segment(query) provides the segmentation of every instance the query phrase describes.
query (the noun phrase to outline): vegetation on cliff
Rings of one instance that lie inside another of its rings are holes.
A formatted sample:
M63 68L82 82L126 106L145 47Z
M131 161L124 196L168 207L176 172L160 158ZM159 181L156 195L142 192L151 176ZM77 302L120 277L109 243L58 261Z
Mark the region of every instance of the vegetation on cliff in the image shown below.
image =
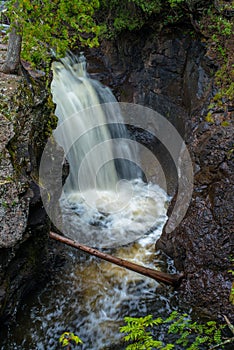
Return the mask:
M11 23L11 30L15 30L23 39L21 56L37 65L41 65L42 61L47 61L48 57L54 54L63 56L67 49L85 46L92 47L98 45L100 38L113 38L124 30L140 30L144 25L162 28L168 24L185 23L193 27L195 31L205 35L207 39L212 39L213 43L217 43L217 50L223 59L227 52L225 39L229 39L233 31L233 19L234 5L233 1L214 0L210 1L198 0L127 0L119 2L118 0L80 0L75 2L68 0L57 0L52 2L48 0L41 1L37 0L20 0L16 2L12 0L7 2L7 16Z
M7 1L7 13L6 15L9 19L11 24L7 60L0 69L6 73L15 72L20 61L19 56L34 64L35 66L46 69L53 55L63 56L68 48L73 48L78 45L82 46L87 45L91 47L98 44L98 37L102 28L95 22L95 12L99 6L99 0L85 0L73 1L61 0L53 1L45 0L42 2L39 0L20 0L16 2L13 0Z
M150 30L163 31L166 27L180 24L192 35L198 35L207 44L209 56L217 63L216 81L217 89L217 94L210 106L210 111L207 117L207 121L212 121L213 106L223 107L228 113L228 106L234 98L234 61L232 53L234 45L233 38L234 25L233 21L234 9L234 1L214 0L210 1L198 0L127 0L119 2L118 0L80 0L75 2L66 0L49 1L29 0L9 0L7 4L7 16L11 23L8 50L6 61L0 68L5 73L18 72L20 65L20 57L48 73L53 56L60 57L65 55L66 51L77 48L81 50L86 46L91 47L98 46L101 40L113 40L124 31L131 31Z
M104 34L107 38L114 38L122 31L141 30L144 26L150 28L162 31L168 26L181 25L188 29L191 35L197 35L206 43L210 57L214 60L217 65L216 82L219 92L215 97L214 102L218 102L220 106L234 99L234 63L233 54L234 43L233 39L234 25L233 19L234 13L234 1L212 0L214 1L192 0L169 0L163 1L159 0L153 1L135 0L129 1L125 1L120 4L118 0L101 0L101 22L106 24Z

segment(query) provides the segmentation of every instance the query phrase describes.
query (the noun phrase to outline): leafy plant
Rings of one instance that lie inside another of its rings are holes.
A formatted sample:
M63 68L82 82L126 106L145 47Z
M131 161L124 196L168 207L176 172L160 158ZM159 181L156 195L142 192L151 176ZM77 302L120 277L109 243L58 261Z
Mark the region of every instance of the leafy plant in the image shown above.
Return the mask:
M119 33L124 30L129 30L129 31L141 29L143 25L147 22L151 15L160 12L162 8L162 0L127 0L123 1L115 0L100 0L99 21L106 24L105 36L110 38L114 37Z
M211 345L215 347L218 345L222 346L223 342L221 331L226 326L219 325L214 321L210 321L204 324L199 324L191 320L187 314L180 315L178 312L174 311L167 319L163 320L161 317L154 319L151 314L144 317L137 318L133 317L125 317L124 320L126 324L120 328L120 332L125 334L124 339L128 344L125 350L149 350L153 349L168 350L174 349L176 344L182 346L187 350L194 350L203 349L209 349ZM160 340L153 339L153 333L154 329L159 326L163 326L167 328L167 334L176 334L177 338L174 344L170 343L166 343Z
M177 5L185 2L185 0L169 0L169 2L171 6L172 7L176 7Z
M163 319L161 318L153 319L152 315L146 315L148 316L138 318L130 317L125 317L124 319L127 325L120 328L120 333L128 333L124 337L125 342L132 342L126 348L126 350L149 349L149 350L153 348L160 349L166 349L161 341L154 340L149 329L153 327L154 325L157 326L163 323ZM174 347L172 345L171 349ZM166 348L168 350L171 348Z
M66 347L67 350L69 350L71 349L73 344L78 345L83 343L81 339L78 336L71 332L65 332L60 336L59 341L61 343L62 347Z
M98 38L101 31L101 26L96 23L94 17L94 13L99 7L99 0L78 0L74 1L68 0L53 0L55 1L46 0L42 1L38 0L9 0L7 4L7 15L10 19L11 25L17 28L18 34L21 34L23 39L21 57L40 67L42 64L47 65L53 51L58 56L63 56L68 49L86 46L92 47L98 45Z
M215 76L215 82L219 90L218 95L221 97L215 102L218 102L219 106L224 108L226 103L227 104L234 99L234 85L233 81L234 75L234 67L232 64L232 56L233 52L232 41L232 35L234 28L234 24L231 16L227 15L228 13L232 13L234 9L234 0L230 1L216 1L211 4L207 11L200 20L199 24L201 29L201 33L206 37L206 41L208 45L208 53L210 57L213 57L219 66Z

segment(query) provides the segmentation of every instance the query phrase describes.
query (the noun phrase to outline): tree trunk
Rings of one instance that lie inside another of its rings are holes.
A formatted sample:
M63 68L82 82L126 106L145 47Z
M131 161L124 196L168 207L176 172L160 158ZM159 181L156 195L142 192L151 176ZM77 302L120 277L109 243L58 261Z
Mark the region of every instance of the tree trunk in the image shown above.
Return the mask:
M51 231L49 235L52 239L56 240L92 255L93 255L104 260L125 268L151 278L159 282L162 282L168 285L171 285L175 287L179 286L180 282L183 277L183 274L170 274L152 269L142 266L108 254L104 253L92 248L79 243L79 242L70 239L62 236Z
M7 74L17 74L19 73L20 65L20 55L21 51L22 37L20 33L19 35L19 28L16 24L15 26L13 26L9 35L8 46L6 60L0 67L0 71Z

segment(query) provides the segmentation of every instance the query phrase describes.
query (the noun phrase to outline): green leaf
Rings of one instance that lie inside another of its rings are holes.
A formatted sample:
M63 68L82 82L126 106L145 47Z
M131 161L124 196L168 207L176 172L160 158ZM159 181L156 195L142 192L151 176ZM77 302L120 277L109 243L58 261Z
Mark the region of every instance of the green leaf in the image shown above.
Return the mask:
M77 336L73 336L72 340L77 344L79 343L83 343L81 339Z
M62 346L66 346L70 344L68 343L70 343L68 339L64 339L62 343Z

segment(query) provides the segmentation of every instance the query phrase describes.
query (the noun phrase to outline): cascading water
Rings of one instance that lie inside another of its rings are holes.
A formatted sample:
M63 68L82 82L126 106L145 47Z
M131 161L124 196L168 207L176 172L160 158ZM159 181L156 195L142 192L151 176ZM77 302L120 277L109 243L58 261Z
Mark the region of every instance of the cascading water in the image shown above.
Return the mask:
M90 246L107 247L109 253L151 268L166 268L166 264L155 252L154 244L166 220L166 205L168 198L165 192L156 184L143 182L141 178L140 165L136 143L132 143L124 126L119 107L110 90L87 76L84 59L72 62L70 58L53 65L54 75L52 90L59 122L55 135L57 141L63 148L70 167L69 176L66 180L60 200L60 205L63 218L63 233L68 236ZM83 350L125 349L125 345L120 342L119 327L125 316L144 316L150 313L157 315L168 315L170 307L168 291L158 287L158 283L151 279L90 257L66 247L64 251L66 262L47 287L24 305L17 318L17 327L9 328L2 340L3 345L2 350L8 348L20 350L30 349L45 350L56 350L58 346L58 339L64 331L70 331L80 336L84 343L79 348ZM133 162L139 165L133 167ZM122 158L129 160L122 162Z
M80 175L82 184L82 190L89 190L95 187L104 190L111 190L115 188L120 177L129 180L139 177L135 167L123 163L120 159L132 159L136 149L126 141L128 134L124 125L117 102L110 89L100 84L99 82L89 78L86 71L86 59L82 56L77 60L68 57L62 60L62 64L57 62L53 64L54 78L52 84L52 91L56 107L55 113L59 120L59 124L64 123L60 133L56 132L56 138L65 150L67 158L71 166L70 172L65 191L72 192L79 190L79 185L78 176L82 162L87 157L85 169L86 173ZM94 149L95 146L107 142L104 151L100 152ZM118 138L118 142L114 143L111 134ZM119 166L115 163L122 162ZM104 105L108 102L108 108ZM119 174L117 172L116 168L118 168ZM96 173L99 169L100 173Z
M69 175L63 188L63 194L60 200L63 216L63 232L68 236L82 243L100 247L110 247L123 245L136 240L153 228L158 227L165 218L165 203L167 199L165 192L156 185L144 183L141 178L141 165L138 158L137 142L130 140L118 103L109 88L92 79L87 76L85 58L83 56L75 60L69 57L53 64L54 77L52 84L53 99L56 104L55 114L59 117L59 124L54 134L57 141L63 148L70 167Z

